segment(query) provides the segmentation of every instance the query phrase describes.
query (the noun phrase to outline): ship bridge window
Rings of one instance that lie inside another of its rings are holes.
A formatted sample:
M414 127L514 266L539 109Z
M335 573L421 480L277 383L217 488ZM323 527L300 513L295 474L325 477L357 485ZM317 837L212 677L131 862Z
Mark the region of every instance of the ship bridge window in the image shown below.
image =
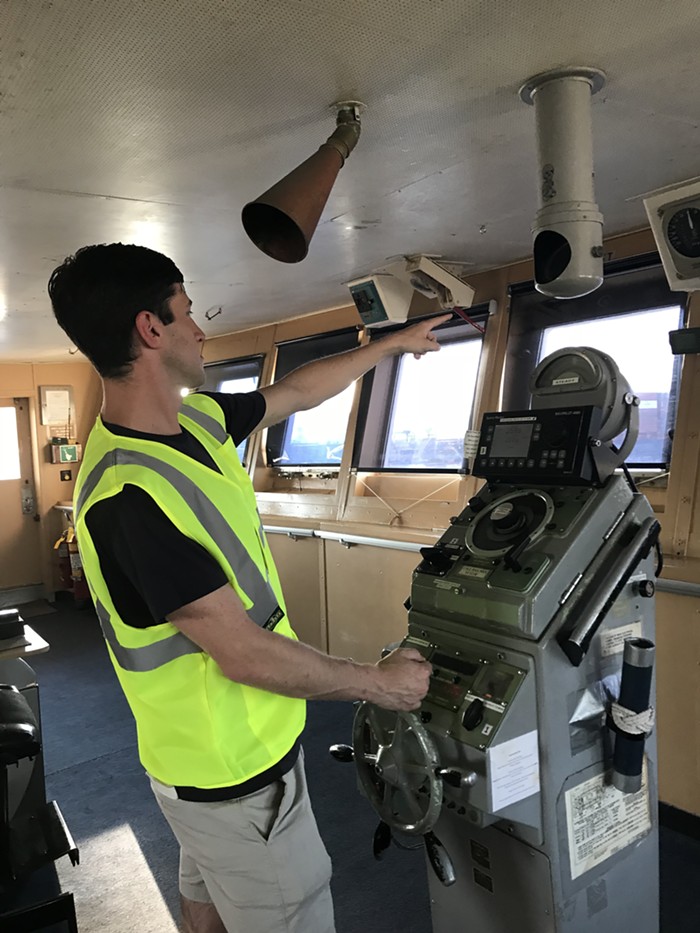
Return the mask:
M417 360L409 353L382 361L364 380L361 397L356 446L353 455L353 465L358 471L423 472L447 472L459 470L462 466L464 434L471 425L473 403L478 377L483 337L487 319L487 306L478 306L468 311L473 324L460 319L447 322L435 331L441 346L440 352L428 353ZM381 339L387 330L372 333L372 339Z
M224 361L205 365L205 381L201 387L202 391L220 392L233 394L254 392L259 384L263 360L263 356L255 356ZM237 451L241 461L245 466L249 441L248 437L238 445Z
M537 364L549 354L565 347L588 346L603 351L613 358L640 401L638 441L626 461L629 467L641 470L668 470L676 414L681 362L671 351L667 333L682 326L684 317L684 294L671 292L657 258L647 257L642 263L609 265L603 285L596 291L579 299L565 300L550 299L535 291L531 284L513 287L511 294L511 320L504 386L504 409L522 409L530 406L528 379Z
M289 467L316 467L338 469L342 458L350 413L356 388L353 384L338 395L309 410L295 413L283 422L268 429L267 444L267 466L283 470ZM352 349L359 345L359 332L356 327L278 344L275 371L275 382L306 363Z

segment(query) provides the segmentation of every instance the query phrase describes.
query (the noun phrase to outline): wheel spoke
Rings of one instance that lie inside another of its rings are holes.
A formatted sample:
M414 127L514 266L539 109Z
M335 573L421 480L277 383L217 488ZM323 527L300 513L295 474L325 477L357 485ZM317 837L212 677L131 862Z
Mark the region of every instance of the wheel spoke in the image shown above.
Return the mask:
M377 741L380 745L390 745L390 739L388 731L383 724L375 707L370 705L366 707L368 723Z
M397 736L402 735L406 730L406 723L403 717L399 713L396 715L395 734Z
M411 788L404 783L401 784L401 791L402 795L405 799L412 814L417 820L423 817L424 813L422 808L416 796Z
M363 764L370 766L374 766L377 761L377 755L367 752L363 752L355 757Z
M407 761L403 761L401 766L403 773L411 775L427 777L428 773L425 763L418 763Z

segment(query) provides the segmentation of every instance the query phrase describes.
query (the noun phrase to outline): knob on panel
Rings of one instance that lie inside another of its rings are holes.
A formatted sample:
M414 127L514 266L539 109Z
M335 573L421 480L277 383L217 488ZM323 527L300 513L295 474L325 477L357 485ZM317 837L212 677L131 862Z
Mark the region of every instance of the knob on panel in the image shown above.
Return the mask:
M484 702L479 698L472 700L464 714L462 722L463 727L468 731L475 729L482 723L484 716Z

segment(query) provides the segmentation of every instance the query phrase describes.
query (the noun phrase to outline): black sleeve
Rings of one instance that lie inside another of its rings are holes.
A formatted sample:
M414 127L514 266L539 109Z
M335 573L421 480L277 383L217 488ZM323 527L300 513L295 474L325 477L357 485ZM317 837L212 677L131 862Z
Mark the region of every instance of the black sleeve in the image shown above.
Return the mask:
M209 396L218 403L224 412L227 433L231 436L236 446L253 432L265 415L266 409L265 397L258 391L247 393L236 393L202 392L201 394Z
M121 492L92 506L87 515L87 525L97 551L105 581L121 618L128 624L138 627L146 627L162 622L168 614L226 584L228 580L221 567L203 547L179 531L148 494L138 487L126 484Z

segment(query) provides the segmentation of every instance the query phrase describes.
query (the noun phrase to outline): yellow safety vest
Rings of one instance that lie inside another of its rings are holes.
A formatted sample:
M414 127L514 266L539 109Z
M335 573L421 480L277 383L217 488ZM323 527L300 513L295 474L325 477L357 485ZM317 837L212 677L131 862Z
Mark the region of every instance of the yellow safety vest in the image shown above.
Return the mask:
M144 629L126 625L119 616L106 585L85 519L92 504L120 492L126 483L143 488L180 531L204 547L220 565L254 623L296 639L288 621L280 583L258 513L252 484L239 460L220 407L208 396L192 395L185 398L179 417L180 424L199 440L220 469L220 474L159 442L114 435L106 429L99 417L90 435L75 489L75 526L83 566L114 667L136 720L140 758L148 773L167 785L209 788L225 787L245 782L272 767L293 747L305 723L305 702L230 681L208 654L167 621Z

